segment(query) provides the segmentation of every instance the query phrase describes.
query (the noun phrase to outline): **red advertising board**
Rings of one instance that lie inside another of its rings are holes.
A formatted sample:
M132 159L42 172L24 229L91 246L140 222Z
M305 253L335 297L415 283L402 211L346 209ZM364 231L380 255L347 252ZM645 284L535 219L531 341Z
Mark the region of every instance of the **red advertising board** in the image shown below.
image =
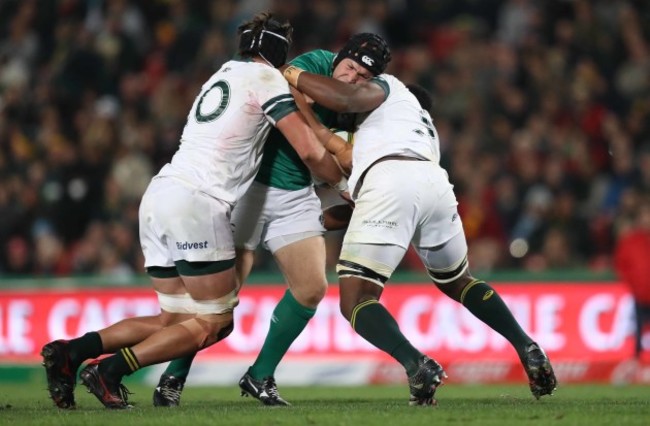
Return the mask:
M613 365L630 358L633 350L633 301L625 287L616 283L577 283L523 284L494 285L524 329L544 348L555 363L581 371L586 360L591 365ZM147 289L139 289L9 290L0 291L0 362L34 362L40 359L38 353L44 342L60 338L72 338L92 330L97 330L127 317L156 314L159 310L155 294ZM381 301L394 315L404 333L414 345L461 375L470 375L472 366L488 363L495 368L518 363L515 353L506 340L483 324L459 304L448 298L430 284L388 285ZM316 315L290 350L288 357L371 358L393 365L392 361L357 335L339 312L337 286L331 286ZM228 339L202 352L200 358L255 356L262 345L273 309L285 290L283 286L245 286L240 295L240 303L236 310L236 328ZM392 374L378 369L374 381L383 381L382 376ZM509 377L510 372L497 372L498 377Z

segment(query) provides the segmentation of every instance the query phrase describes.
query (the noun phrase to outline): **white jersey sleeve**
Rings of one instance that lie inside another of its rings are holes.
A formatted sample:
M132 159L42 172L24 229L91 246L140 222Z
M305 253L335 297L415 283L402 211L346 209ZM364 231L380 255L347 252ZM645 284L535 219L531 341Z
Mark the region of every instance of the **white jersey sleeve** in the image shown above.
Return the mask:
M429 114L421 108L417 99L400 80L391 75L383 74L370 81L381 86L387 93L386 99L379 107L362 117L358 128L354 135L353 162L352 173L349 180L350 187L354 189L363 172L376 161L385 156L398 155L423 159L439 164L440 152L438 135Z
M182 134L180 147L169 164L163 167L158 176L172 176L184 181L204 193L232 204L242 196L251 183L259 168L263 146L271 126L290 113L297 110L287 82L278 70L267 65L255 62L228 61L203 85L191 108Z

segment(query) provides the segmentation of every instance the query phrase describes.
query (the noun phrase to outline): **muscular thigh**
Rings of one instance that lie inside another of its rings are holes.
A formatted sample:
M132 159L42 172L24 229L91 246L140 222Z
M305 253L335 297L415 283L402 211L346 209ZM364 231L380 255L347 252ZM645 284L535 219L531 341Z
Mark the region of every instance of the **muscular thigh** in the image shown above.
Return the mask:
M320 235L300 240L287 245L275 251L274 256L295 298L303 305L315 308L324 296L327 288L327 278L325 272L325 245L324 238Z

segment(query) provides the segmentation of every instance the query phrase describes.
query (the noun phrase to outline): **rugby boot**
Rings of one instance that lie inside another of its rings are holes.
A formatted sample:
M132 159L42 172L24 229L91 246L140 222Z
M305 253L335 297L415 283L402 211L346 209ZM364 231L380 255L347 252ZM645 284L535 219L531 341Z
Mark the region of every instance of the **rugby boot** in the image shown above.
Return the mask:
M549 359L545 353L537 343L532 343L526 348L524 356L521 360L529 380L529 384L531 392L535 398L539 400L542 395L552 395L557 386L557 381L551 364Z
M76 373L78 366L72 365L68 349L68 342L64 340L56 340L43 346L41 353L43 360L42 364L45 368L48 388L49 393L56 406L62 409L75 409L74 389L76 382Z
M440 364L427 356L422 356L418 361L419 367L416 373L408 378L410 394L409 406L430 406L438 404L434 397L437 388L442 385L442 380L447 376Z
M163 374L160 379L158 385L155 389L153 395L153 405L157 407L175 407L180 405L180 398L185 384L185 380L171 375Z
M80 376L82 382L87 388L89 393L94 394L99 401L107 408L112 409L123 409L132 408L132 405L128 404L128 396L130 393L126 387L121 383L112 381L99 372L99 361L95 360L90 363L81 371Z
M283 406L290 406L291 404L282 398L280 397L275 380L272 376L265 377L261 381L253 378L247 370L244 376L240 379L239 384L241 391L241 396L247 396L249 395L261 401L264 405Z

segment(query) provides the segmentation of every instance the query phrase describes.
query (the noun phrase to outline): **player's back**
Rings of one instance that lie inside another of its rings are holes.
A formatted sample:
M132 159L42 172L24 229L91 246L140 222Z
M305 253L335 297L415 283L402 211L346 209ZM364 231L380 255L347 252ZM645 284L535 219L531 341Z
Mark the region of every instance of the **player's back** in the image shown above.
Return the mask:
M439 164L439 142L437 132L432 123L430 115L422 109L417 99L400 80L391 75L383 74L373 79L375 83L381 85L388 94L384 102L371 112L360 116L358 128L354 135L353 166L352 175L349 180L351 187L355 185L361 175L369 166L382 157L397 155L419 158Z
M295 104L284 79L278 70L267 65L255 62L228 61L203 85L190 110L181 139L181 143L171 162L162 169L158 176L171 176L186 181L201 191L233 204L247 189L259 168L263 146L272 125L287 114L296 110Z

